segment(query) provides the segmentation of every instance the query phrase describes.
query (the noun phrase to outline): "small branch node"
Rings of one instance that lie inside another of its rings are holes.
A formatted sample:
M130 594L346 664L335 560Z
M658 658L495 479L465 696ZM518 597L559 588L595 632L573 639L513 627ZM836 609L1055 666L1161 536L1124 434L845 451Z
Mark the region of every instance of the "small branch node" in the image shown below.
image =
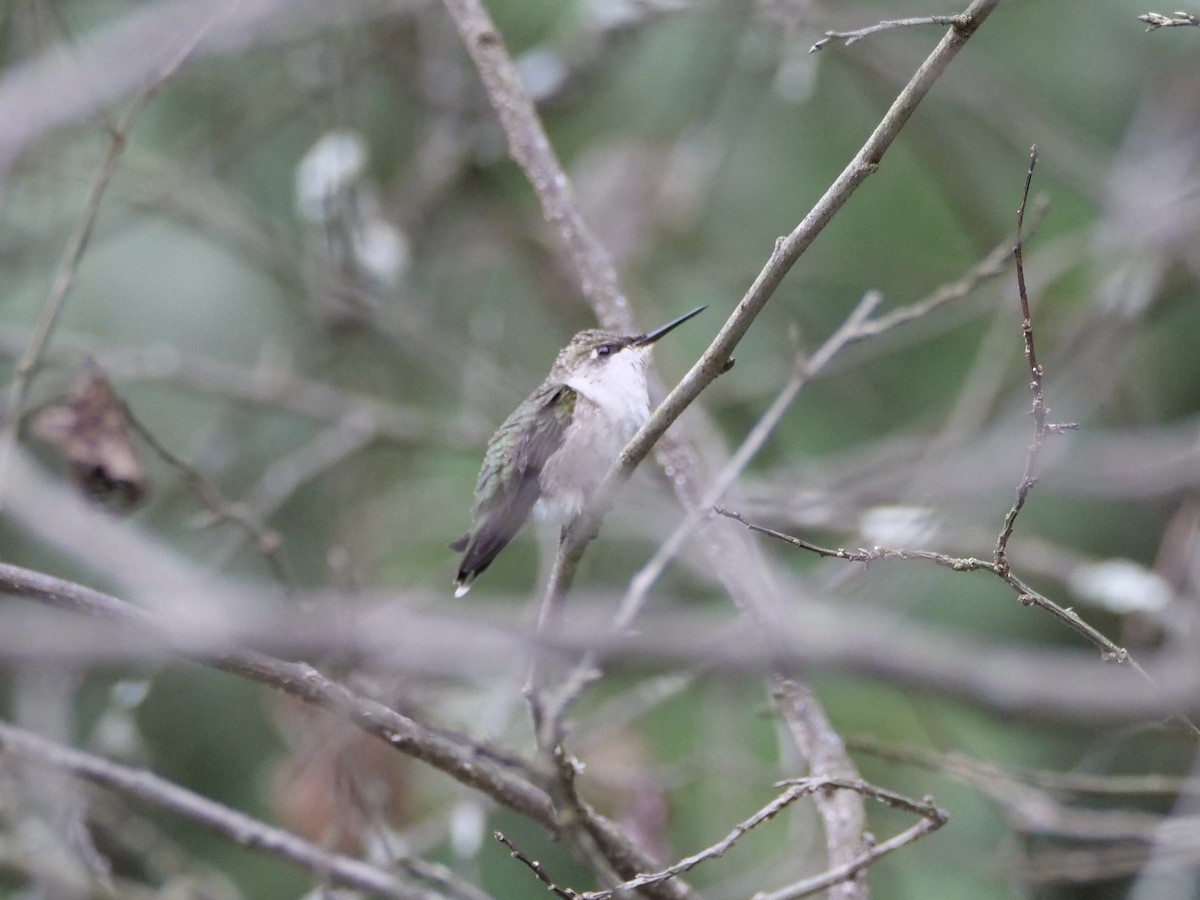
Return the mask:
M576 900L581 896L575 891L568 888L561 887L549 878L540 862L531 858L522 851L501 832L497 830L492 833L494 838L508 848L511 857L519 861L531 870L535 877L545 885L548 891L552 892L564 900Z

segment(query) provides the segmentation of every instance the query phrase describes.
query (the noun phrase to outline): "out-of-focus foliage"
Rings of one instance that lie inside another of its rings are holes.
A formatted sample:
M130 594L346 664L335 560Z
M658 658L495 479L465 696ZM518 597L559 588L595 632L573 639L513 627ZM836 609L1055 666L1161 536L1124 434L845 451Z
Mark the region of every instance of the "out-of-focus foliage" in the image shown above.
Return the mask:
M186 63L135 122L22 413L62 405L87 356L95 359L141 425L274 534L296 587L342 589L349 618L358 588L385 588L391 604L526 628L535 615L540 552L533 528L507 549L464 601L450 599L456 557L445 546L465 529L481 452L491 431L542 378L569 335L594 323L443 7L418 1L302 6ZM1144 31L1129 0L1006 0L955 61L882 163L787 278L686 426L710 468L743 439L789 375L797 353L817 348L869 289L884 293L883 314L958 278L1011 235L1030 144L1041 148L1034 193L1050 199L1025 248L1035 328L1053 418L1080 422L1080 432L1051 441L1011 546L1012 564L1041 590L1135 652L1194 639L1200 555L1196 428L1200 421L1200 287L1200 29ZM943 29L909 27L808 54L823 31L948 10L900 2L495 0L487 3L521 68L587 217L615 257L638 322L649 328L704 302L710 310L658 345L657 370L672 385L701 353L769 256L851 158ZM831 546L909 545L989 558L1033 433L1012 271L942 310L843 353L801 395L727 502L753 518ZM363 749L348 730L227 677L172 663L54 664L61 691L39 689L46 672L6 646L3 707L8 717L113 756L135 759L197 791L352 853L401 841L505 899L544 890L489 837L499 827L564 884L591 889L590 875L539 830L406 757ZM692 682L627 675L601 683L577 707L573 749L587 764L584 793L669 861L717 840L771 798L775 779L803 771L758 679L698 674ZM870 872L875 898L1159 897L1136 848L1124 857L980 783L855 750L866 778L914 797L932 793L952 817L947 828L883 861ZM865 677L817 671L815 687L838 731L1026 770L1187 775L1194 749L1178 730L1030 722ZM128 94L99 112L42 133L0 172L0 352L12 380ZM1082 648L1082 639L987 578L916 567L855 568L764 544L794 614L810 603L928 629L931 655L940 641ZM118 848L117 796L96 800L97 842L121 876L160 884L205 878L213 896L297 897L309 883L271 858L216 841L176 819L131 807L140 839L158 841L157 871L121 868L145 847ZM135 435L149 485L148 501L115 529L137 527L202 566L288 602L255 538L208 515L179 473ZM528 752L532 743L519 688L524 664L481 683L464 659L464 677L431 681L379 666L371 690L400 707ZM681 514L663 475L647 462L587 556L573 601L608 611ZM0 8L0 93L49 54L81 52L153 3L15 0ZM708 897L748 896L821 868L825 842L812 809L798 806L690 875ZM689 547L654 590L653 609L733 615L701 554ZM0 520L1 559L116 590L113 577L13 523ZM0 843L0 893L20 891L28 872ZM870 804L871 829L883 840L911 820ZM1175 798L1136 796L1123 809L1170 813ZM65 481L66 465L32 436L22 442ZM352 663L332 651L310 662L351 677ZM146 679L147 694L122 707L125 679ZM4 599L0 612L18 616L26 601ZM1200 867L1194 845L1181 870Z

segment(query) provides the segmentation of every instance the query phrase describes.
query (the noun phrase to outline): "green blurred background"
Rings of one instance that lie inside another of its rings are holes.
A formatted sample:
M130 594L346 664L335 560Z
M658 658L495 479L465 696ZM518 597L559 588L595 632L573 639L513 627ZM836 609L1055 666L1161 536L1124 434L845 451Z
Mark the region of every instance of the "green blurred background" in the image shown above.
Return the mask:
M446 12L434 2L280 10L224 48L197 53L138 117L25 409L60 403L88 353L154 436L279 532L287 565L300 588L386 588L395 604L522 626L531 622L540 553L532 532L516 541L464 602L449 599L455 559L445 545L465 529L476 471L490 430L543 378L559 346L594 321L518 168ZM736 352L737 362L684 421L710 471L746 434L788 377L798 347L815 350L869 289L884 293L883 312L920 300L1010 238L1031 143L1041 148L1034 190L1050 204L1025 253L1051 415L1083 426L1051 447L1012 546L1013 562L1037 587L1135 651L1187 640L1197 595L1196 425L1200 402L1197 167L1200 162L1200 29L1145 31L1130 0L1006 0L940 80L882 163L796 266ZM649 328L704 302L710 310L658 347L658 372L672 385L701 353L769 256L856 151L942 30L913 27L808 54L823 30L939 11L888 0L647 3L492 0L487 4L524 74L586 216L613 254L639 325ZM914 509L930 527L894 541L986 558L1012 499L1032 430L1012 271L932 315L844 352L799 398L729 500L755 518L834 546L885 543L863 523ZM176 664L148 667L115 660L100 666L6 666L0 707L17 722L45 703L61 737L133 760L227 804L329 841L339 812L303 806L336 783L334 758L355 758L382 804L371 827L340 836L356 852L384 820L410 845L505 899L543 891L488 835L498 827L573 888L590 889L589 876L533 827L413 762L361 750L350 735L229 677ZM797 763L760 679L699 676L687 681L614 673L577 709L578 744L596 800L673 860L716 840L762 805ZM946 829L874 866L870 879L877 898L1156 897L1137 851L1107 870L1113 845L1023 823L1018 804L946 774L854 752L866 778L914 797L932 793L952 816ZM1194 747L1173 729L1030 722L864 678L815 671L814 684L838 731L1026 769L1186 775ZM0 240L0 343L9 379L48 293L58 260L129 94L24 146L5 174ZM852 570L764 545L784 589L869 615L877 610L951 640L1081 648L1082 640L987 579L918 568ZM110 836L133 827L96 823L97 842L121 873L173 896L298 897L310 882L276 862L107 795L95 816L135 816L161 851L158 871ZM114 0L12 0L0 9L0 92L56 52L81 53L155 5ZM196 527L201 508L178 474L138 440L151 494L131 522L202 566L278 594L262 555L232 526ZM666 481L648 462L584 564L581 585L607 610L680 515ZM810 809L783 816L692 876L708 897L745 897L819 868L824 838ZM516 664L511 678L434 684L404 673L374 673L382 696L528 752ZM3 560L120 591L112 578L6 520L0 527ZM729 615L729 602L692 547L659 585L654 604ZM1126 588L1121 610L1078 577L1115 558L1173 594L1164 606ZM1063 808L1168 813L1174 796L1063 800ZM0 852L0 894L29 897L20 860ZM871 830L882 841L909 819L871 803ZM332 136L342 141L343 180L325 188ZM64 471L51 446L28 441L48 469Z

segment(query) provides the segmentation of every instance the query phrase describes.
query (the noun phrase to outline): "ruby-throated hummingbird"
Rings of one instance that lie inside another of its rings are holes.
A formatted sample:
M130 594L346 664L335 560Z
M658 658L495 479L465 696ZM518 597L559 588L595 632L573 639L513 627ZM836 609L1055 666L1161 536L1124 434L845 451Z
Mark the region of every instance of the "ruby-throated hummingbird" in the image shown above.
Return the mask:
M477 575L487 568L534 511L538 518L565 523L578 514L629 440L649 418L649 397L646 372L651 348L656 341L706 308L702 306L647 334L628 336L604 330L582 330L559 353L547 379L506 419L489 442L477 481L470 531L450 547L464 553L455 580L457 598L466 594Z

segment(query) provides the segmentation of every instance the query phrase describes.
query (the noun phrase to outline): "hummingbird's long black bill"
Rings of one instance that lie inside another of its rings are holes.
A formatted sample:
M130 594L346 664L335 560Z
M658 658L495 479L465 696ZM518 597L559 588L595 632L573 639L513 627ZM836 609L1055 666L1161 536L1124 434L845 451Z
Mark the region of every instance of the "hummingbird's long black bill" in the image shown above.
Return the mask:
M632 346L638 347L651 345L678 326L699 314L706 309L708 305L701 305L680 317L659 328L636 339L632 342Z

